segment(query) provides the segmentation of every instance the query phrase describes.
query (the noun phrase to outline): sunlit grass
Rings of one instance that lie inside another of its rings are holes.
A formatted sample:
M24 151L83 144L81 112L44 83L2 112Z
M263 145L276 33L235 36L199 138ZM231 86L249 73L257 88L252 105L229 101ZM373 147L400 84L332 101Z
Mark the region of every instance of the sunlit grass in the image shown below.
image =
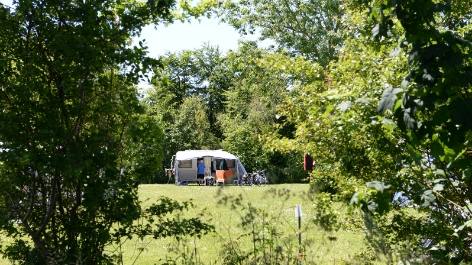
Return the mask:
M307 263L316 262L316 264L343 264L353 259L355 254L361 251L363 246L362 242L363 234L359 232L341 231L328 233L317 227L311 221L314 213L313 204L307 195L308 184L286 184L280 185L243 187L235 186L216 187L200 186L178 186L170 185L141 185L139 189L139 195L145 207L155 202L161 196L169 197L180 202L191 200L195 206L185 217L193 217L205 208L207 221L216 227L216 231L200 238L187 238L179 242L172 238L160 239L155 240L150 237L142 241L136 239L128 240L120 247L116 246L123 254L123 264L162 264L166 259L177 260L177 264L183 263L216 264L225 264L222 260L222 248L225 243L233 242L238 244L243 251L248 251L254 248L251 229L241 227L241 216L248 211L240 209L231 210L231 201L235 201L238 197L242 198L241 205L251 205L267 213L267 218L280 234L280 243L295 246L293 253L285 253L288 255L297 256L298 240L298 220L295 216L295 206L298 204L302 205L303 216L302 221L302 243L313 241L304 252ZM262 219L255 220L256 226L260 228ZM0 264L10 264L4 259ZM187 255L185 261L182 255ZM226 206L224 202L226 198Z
M231 241L237 241L245 250L250 250L253 246L251 231L241 227L241 216L245 212L240 210L231 210L229 200L225 205L221 199L242 197L241 205L246 205L250 203L256 208L264 210L277 228L286 238L292 236L291 244L298 245L298 220L295 216L295 206L300 203L304 215L302 219L302 229L310 228L302 233L303 242L310 240L314 241L305 254L309 260L332 264L351 260L356 252L362 251L362 233L342 231L327 233L312 224L311 219L313 215L313 204L307 195L308 185L304 184L284 184L280 185L243 187L235 186L226 186L222 188L202 186L148 185L142 185L139 190L141 199L145 201L144 205L150 204L161 196L166 196L181 202L192 200L197 209L186 216L192 216L205 208L212 220L208 222L216 226L216 233L206 235L199 239L189 238L186 246L190 254L194 254L196 245L196 261L203 264L221 264L221 254L222 244ZM145 247L135 264L159 264L161 259L168 257L176 257L174 251L177 243L171 239L162 239L160 240L149 240L141 244L136 241L128 241L122 246L125 264L132 264L137 255L139 247ZM293 255L298 255L294 251Z

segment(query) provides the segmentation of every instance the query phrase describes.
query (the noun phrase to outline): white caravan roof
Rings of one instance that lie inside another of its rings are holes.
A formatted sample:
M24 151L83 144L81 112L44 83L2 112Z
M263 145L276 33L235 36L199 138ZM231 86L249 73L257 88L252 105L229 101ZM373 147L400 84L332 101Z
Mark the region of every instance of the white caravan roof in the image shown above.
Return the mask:
M194 150L178 151L176 154L176 161L188 160L201 158L204 157L213 157L218 159L239 160L237 157L231 154L220 149L221 150Z

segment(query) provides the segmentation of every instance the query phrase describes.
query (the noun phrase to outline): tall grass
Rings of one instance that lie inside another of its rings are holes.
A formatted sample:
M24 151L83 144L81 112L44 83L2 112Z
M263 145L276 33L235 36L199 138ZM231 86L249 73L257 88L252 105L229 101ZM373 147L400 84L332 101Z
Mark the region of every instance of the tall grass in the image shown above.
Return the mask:
M363 251L363 233L343 230L335 231L328 231L317 226L314 218L318 212L308 194L308 184L286 184L280 185L243 187L235 186L215 187L199 186L141 185L139 192L144 204L150 203L160 196L166 196L182 202L192 200L196 207L194 211L183 217L192 217L205 210L207 221L215 226L215 231L201 238L185 238L179 241L171 239L147 240L140 242L133 240L124 243L122 247L124 264L132 264L139 252L139 257L134 264L294 264L339 264L348 263L354 259L355 254ZM298 230L298 220L295 216L295 207L298 204L302 205L302 230ZM338 212L345 212L345 208L340 204L336 204ZM302 232L302 245L298 244L298 232Z
M288 184L265 186L226 186L222 187L208 186L179 186L165 185L140 185L139 195L144 207L154 202L162 196L169 197L180 202L191 200L196 207L180 217L184 219L199 216L215 227L215 231L200 237L182 237L178 242L175 238L155 239L150 237L140 241L136 238L124 239L121 245L113 246L107 250L116 254L115 264L355 264L363 264L357 261L360 253L366 253L363 242L364 232L342 229L338 230L334 229L321 228L320 224L326 221L319 213L327 210L312 200L308 193L308 184ZM299 203L302 207L302 229L298 230L298 220L295 216L295 207ZM334 203L334 207L331 211L341 215L347 211L341 203ZM298 234L302 233L302 244L298 245ZM10 264L5 259L0 264ZM2 239L4 244L6 239Z

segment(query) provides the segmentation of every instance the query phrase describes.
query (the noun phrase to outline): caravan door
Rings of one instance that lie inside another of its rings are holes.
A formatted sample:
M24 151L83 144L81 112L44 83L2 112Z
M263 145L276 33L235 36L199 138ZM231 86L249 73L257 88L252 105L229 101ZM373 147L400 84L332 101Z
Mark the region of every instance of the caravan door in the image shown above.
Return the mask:
M203 157L205 168L205 176L211 176L211 169L212 157Z

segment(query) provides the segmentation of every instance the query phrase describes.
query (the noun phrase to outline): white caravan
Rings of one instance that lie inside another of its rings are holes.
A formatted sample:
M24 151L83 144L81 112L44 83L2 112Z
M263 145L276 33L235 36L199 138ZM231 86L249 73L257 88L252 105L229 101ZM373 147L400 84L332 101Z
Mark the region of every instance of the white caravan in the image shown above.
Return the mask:
M190 182L192 181L197 182L197 161L203 159L206 168L205 177L209 176L216 177L216 170L219 170L223 160L226 165L228 170L232 170L234 175L234 179L239 179L239 176L242 176L247 173L239 159L239 158L231 154L220 149L221 150L189 150L177 152L171 166L175 174L175 183L177 186L181 182Z

